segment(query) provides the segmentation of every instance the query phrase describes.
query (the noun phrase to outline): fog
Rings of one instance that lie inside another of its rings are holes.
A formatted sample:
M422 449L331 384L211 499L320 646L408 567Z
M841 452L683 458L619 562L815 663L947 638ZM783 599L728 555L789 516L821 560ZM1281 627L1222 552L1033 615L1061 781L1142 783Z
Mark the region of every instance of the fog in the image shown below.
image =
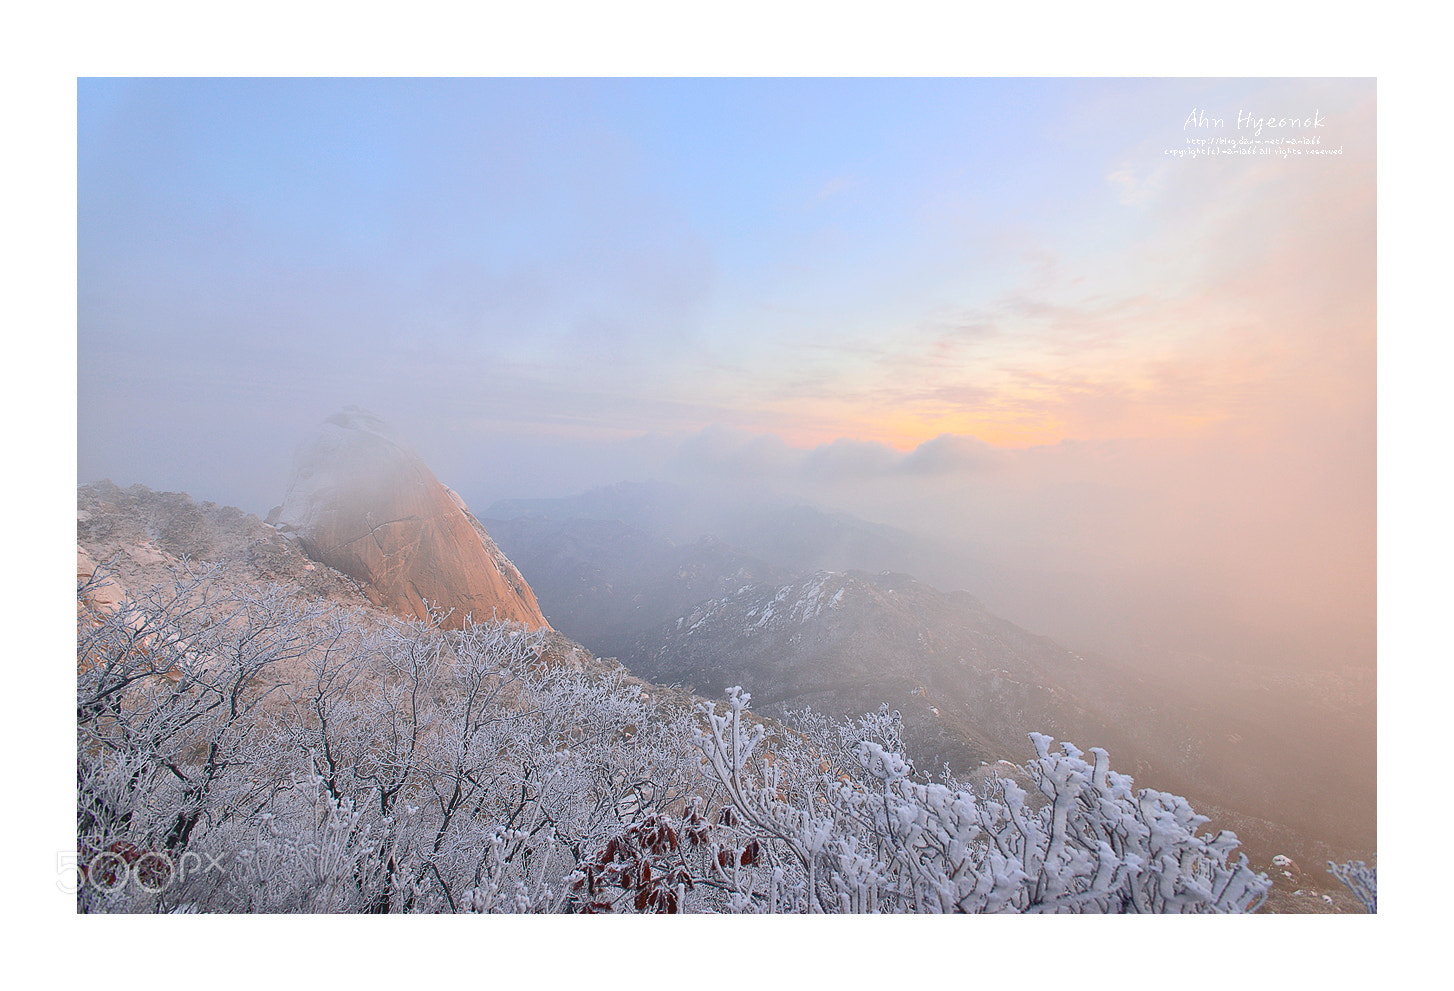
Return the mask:
M79 92L78 477L177 490L263 515L284 499L293 451L325 417L352 403L383 417L477 510L504 498L563 496L622 481L661 480L703 487L725 502L776 493L938 540L943 554L923 566L947 584L977 561L1022 573L1003 605L1016 620L1078 646L1135 654L1144 663L1373 667L1375 620L1374 88L1371 81L287 81L82 81ZM1326 158L1179 159L1190 110L1208 107L1235 139L1239 112L1324 116Z

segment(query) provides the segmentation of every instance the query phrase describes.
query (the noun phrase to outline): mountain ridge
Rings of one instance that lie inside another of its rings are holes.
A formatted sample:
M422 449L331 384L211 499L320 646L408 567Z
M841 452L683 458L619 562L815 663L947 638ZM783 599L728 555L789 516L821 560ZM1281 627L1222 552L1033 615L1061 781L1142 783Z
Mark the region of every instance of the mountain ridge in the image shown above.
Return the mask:
M229 568L218 579L227 582L279 582L306 600L326 599L368 615L385 616L355 580L331 567L308 558L300 545L251 514L210 503L196 503L182 493L154 492L139 484L126 490L105 481L77 486L77 550L93 560L86 578L98 570L138 590L162 580L186 559L220 562ZM840 590L839 611L850 606L856 589L875 587L882 596L939 595L960 609L972 605L974 599L963 593L937 593L907 575L815 575L819 585L812 620L832 613L831 603ZM1316 878L1286 872L1270 904L1287 911L1332 910L1323 898L1341 899L1337 888L1317 887ZM594 671L621 671L619 665L554 630L544 631L547 663ZM1228 823L1265 830L1276 839L1276 852L1291 851L1305 863L1319 863L1316 853L1304 854L1286 827L1198 802L1197 807ZM785 596L765 621L762 608L751 618L768 634L778 622L801 621L810 610L807 598ZM938 706L944 720L958 720L951 704L935 685L907 684L907 694L923 712ZM689 706L703 702L699 694L645 680L637 672L624 676L654 697ZM1131 763L1125 748L1113 742L1107 749L1143 783L1169 787L1167 777ZM757 601L774 602L784 588L809 591L796 583L757 582ZM1025 758L1025 744L1020 740L1001 760L1014 764ZM1243 841L1254 858L1266 864L1271 854ZM993 758L998 741L986 739L984 752L969 757ZM754 599L752 583L732 590L742 600ZM1006 766L991 762L979 771L1009 771ZM998 677L1014 679L1015 672L1000 667ZM1045 640L1026 633L1032 646ZM1107 742L1078 738L1089 746ZM752 606L737 611L744 620ZM770 698L763 696L764 710L770 707ZM760 717L774 722L765 710Z
M1335 672L1317 671L1295 677L1249 664L1216 670L1195 661L1175 670L1112 657L1031 632L968 590L941 591L931 583L890 571L922 586L921 595L952 629L976 608L1012 627L1027 650L1045 650L1068 660L1052 666L1055 686L1066 700L1054 722L1031 728L1064 727L1078 746L1105 746L1130 770L1241 821L1296 823L1263 830L1269 844L1290 832L1314 836L1301 859L1338 857L1349 848L1366 857L1375 844L1373 750L1330 750L1327 739L1358 739L1368 714L1345 703L1369 694ZM754 593L771 601L785 584L804 581L815 572L795 573L783 556L755 557L714 534L712 559L724 563L723 573L679 579L664 566L646 567L648 545L666 557L684 555L691 536L676 544L662 532L633 528L656 510L623 505L636 493L661 503L663 489L649 485L617 486L564 500L533 500L519 505L531 515L508 520L497 515L511 504L492 504L487 517L492 531L532 580L546 614L603 656L616 656L644 678L685 683L708 694L744 680L758 705L811 704L814 709L875 708L883 700L917 714L922 759L956 754L960 767L1017 747L1020 737L1008 728L987 738L982 726L996 717L981 700L977 715L967 719L949 696L934 696L934 678L920 677L883 685L878 698L842 691L837 705L803 692L798 701L751 681L776 665L798 669L812 662L789 637L775 647L777 657L759 656L756 675L745 659L758 650L739 621L736 634L686 645L678 637L677 619L690 628L692 612L754 583L729 579L744 560L761 564L760 582L778 584ZM928 729L956 730L954 747ZM693 518L689 509L677 509L675 520ZM784 531L780 544L791 545L795 534ZM613 617L602 629L593 628L601 616ZM769 504L768 520L785 518ZM848 575L861 569L825 569ZM918 687L929 696L909 696Z

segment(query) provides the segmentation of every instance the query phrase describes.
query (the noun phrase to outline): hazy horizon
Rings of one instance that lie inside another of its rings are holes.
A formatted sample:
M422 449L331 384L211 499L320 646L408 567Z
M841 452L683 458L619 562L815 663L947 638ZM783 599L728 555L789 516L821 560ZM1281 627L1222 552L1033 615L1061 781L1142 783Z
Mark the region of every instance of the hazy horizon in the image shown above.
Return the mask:
M78 477L183 491L263 515L284 497L292 449L337 408L356 403L387 419L477 511L498 499L562 496L621 481L669 480L734 492L772 491L987 551L1027 569L1124 580L1126 597L1167 589L1169 624L1204 600L1240 628L1269 630L1306 653L1286 663L1373 665L1376 591L1375 83L1371 80L668 80L81 80L78 86ZM1317 138L1261 155L1187 156L1188 139L1267 140Z

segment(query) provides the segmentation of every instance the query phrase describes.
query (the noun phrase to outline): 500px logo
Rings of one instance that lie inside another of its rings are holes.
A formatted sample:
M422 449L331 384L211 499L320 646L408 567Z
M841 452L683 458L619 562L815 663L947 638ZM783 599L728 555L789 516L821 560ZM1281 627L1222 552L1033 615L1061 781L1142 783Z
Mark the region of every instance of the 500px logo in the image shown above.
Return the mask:
M223 873L224 869L220 861L207 854L205 865L202 855L188 851L175 858L168 852L141 850L126 841L117 841L99 852L85 851L86 857L74 852L57 853L57 873L63 876L56 883L61 892L74 894L84 885L108 894L119 892L130 883L149 893L156 894L192 874L213 870Z

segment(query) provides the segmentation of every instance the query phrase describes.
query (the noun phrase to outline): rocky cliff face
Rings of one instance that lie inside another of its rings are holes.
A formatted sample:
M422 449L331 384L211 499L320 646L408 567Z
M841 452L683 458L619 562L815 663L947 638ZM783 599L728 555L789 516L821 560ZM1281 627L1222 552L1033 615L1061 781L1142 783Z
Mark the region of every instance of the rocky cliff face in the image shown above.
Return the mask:
M296 458L294 478L283 504L269 515L269 522L298 541L309 557L356 579L371 602L402 616L423 617L433 605L449 613L443 625L457 628L470 619L514 620L532 628L550 628L529 586L454 492L442 484L409 446L391 435L382 420L354 406L330 417Z

